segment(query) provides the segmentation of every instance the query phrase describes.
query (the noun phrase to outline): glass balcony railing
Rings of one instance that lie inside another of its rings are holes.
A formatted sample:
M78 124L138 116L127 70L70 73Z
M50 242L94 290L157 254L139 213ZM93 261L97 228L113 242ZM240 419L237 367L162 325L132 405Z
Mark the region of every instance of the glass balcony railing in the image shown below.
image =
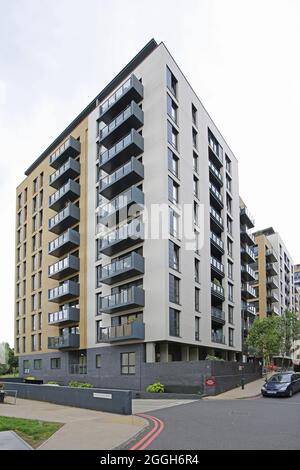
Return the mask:
M80 344L80 335L78 334L69 334L56 337L49 337L48 340L48 349L70 349L75 348L73 349L79 348Z
M56 279L60 279L60 278L73 273L79 271L79 258L75 256L71 255L68 255L68 256L61 260L49 266L48 271L48 277Z
M246 283L242 283L242 290L252 296L252 297L256 297L256 293L255 290L250 284Z
M80 319L80 312L79 308L73 307L66 307L61 310L51 313L48 314L48 321L49 325L57 325L71 323L78 323Z
M70 157L75 157L80 154L81 149L81 145L80 142L71 136L49 157L49 165L56 169L60 166Z
M217 270L218 271L222 273L224 273L224 265L216 259L213 257L211 257L211 266Z
M140 321L133 321L133 322L126 324L104 328L100 329L98 337L98 342L109 342L131 340L141 340L145 339L145 324Z
M211 287L212 293L213 293L220 297L224 298L224 290L222 286L215 283L216 282L211 282Z
M144 290L140 287L132 286L118 293L102 297L100 297L99 302L99 313L112 313L116 311L125 310L132 308L140 307L144 307Z
M246 206L240 208L240 216L241 222L248 226L248 227L253 228L255 225L255 221L253 217Z
M223 227L223 219L211 206L210 209L210 213L214 220L215 219L217 221L218 225L221 225L219 226Z
M72 158L69 158L60 168L49 176L49 185L57 189L60 188L63 183L69 179L77 177L80 173L80 163Z
M62 284L54 288L48 290L48 300L50 301L63 300L61 299L66 300L67 298L78 297L79 295L79 283L74 281L70 280L66 281Z
M211 332L211 341L215 343L224 344L226 344L225 337L222 333Z
M220 204L223 206L222 196L220 192L217 189L212 183L209 183L209 185L210 191Z
M215 167L211 161L209 161L209 168L214 177L215 177L220 184L223 184L222 175L219 170Z
M139 188L133 187L118 196L110 202L100 207L98 215L98 221L101 223L103 219L105 219L123 209L127 208L130 204L135 204L142 207L144 204L144 194ZM124 214L127 218L127 212Z
M100 167L105 171L109 172L115 170L119 166L129 160L132 156L136 156L141 155L144 149L144 141L142 136L133 128L129 134L128 134L122 139L111 147L100 154Z
M48 253L54 256L60 256L68 251L68 249L71 249L79 246L80 242L80 236L78 232L72 229L70 229L52 241L48 243Z
M211 311L212 320L219 322L223 324L225 324L225 312L220 309L216 308L217 307L213 307L212 306Z
M118 251L121 251L139 242L143 241L143 225L142 220L138 218L127 224L126 224L104 236L100 240L100 251L108 255L113 254Z
M62 230L66 229L68 224L72 225L80 220L80 209L74 203L70 203L61 211L53 217L49 219L49 231L53 231L55 233L59 234Z
M223 241L215 234L216 233L210 232L210 237L211 241L221 249L221 251L224 251L224 245Z
M68 201L72 202L77 199L80 195L80 185L76 182L70 179L69 180L66 184L65 184L58 190L52 194L49 198L49 207L54 210L61 209L61 208L67 200Z
M114 261L107 265L102 266L100 269L99 279L99 283L106 283L110 284L113 282L119 282L119 281L129 277L144 273L144 258L137 253L134 252L129 255L119 260Z

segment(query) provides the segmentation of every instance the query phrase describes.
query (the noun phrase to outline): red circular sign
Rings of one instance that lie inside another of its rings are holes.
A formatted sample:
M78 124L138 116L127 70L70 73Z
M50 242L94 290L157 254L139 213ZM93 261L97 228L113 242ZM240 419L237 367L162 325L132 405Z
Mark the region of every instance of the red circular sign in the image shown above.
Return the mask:
M214 386L216 382L214 378L206 378L205 383L205 385L210 386Z

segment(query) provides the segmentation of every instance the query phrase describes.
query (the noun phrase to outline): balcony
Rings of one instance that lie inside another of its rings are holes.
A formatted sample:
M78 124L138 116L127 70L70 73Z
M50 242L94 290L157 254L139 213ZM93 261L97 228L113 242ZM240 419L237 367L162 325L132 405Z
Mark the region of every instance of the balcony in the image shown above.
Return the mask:
M110 202L100 207L97 219L99 224L112 226L128 218L128 215L136 215L136 212L142 210L144 203L144 194L139 188L133 187L118 196ZM132 213L128 214L130 206L134 206Z
M224 290L223 287L213 282L211 282L211 291L212 295L219 299L223 301L225 300Z
M223 220L221 216L213 209L215 208L210 207L210 211L211 227L214 231L220 232L218 231L223 231L224 227L223 224Z
M271 290L267 291L267 301L271 303L277 303L279 302L279 298L276 292L275 292Z
M80 335L78 334L71 334L71 333L66 335L55 337L48 337L48 349L75 349L79 348L80 344Z
M253 250L247 245L243 245L241 248L241 258L242 260L251 264L251 263L255 263L256 259L256 256L254 250Z
M212 307L211 312L211 318L213 322L218 323L223 325L226 323L225 318L225 312L220 309L216 308L217 307Z
M268 305L267 308L267 314L270 315L278 315L280 314L279 309L280 308L275 307L273 303L272 305Z
M271 263L273 262L277 262L278 260L277 256L274 250L272 249L266 249L266 255L267 261Z
M59 280L63 278L71 275L79 271L79 266L80 264L79 259L77 256L69 255L68 256L52 265L48 267L48 276L49 278Z
M134 185L140 182L144 179L144 167L142 163L135 158L133 156L130 161L118 169L113 173L105 177L100 180L100 185L99 193L107 199L111 199L125 190Z
M115 313L115 312L127 310L135 308L144 307L145 303L145 298L144 291L142 288L134 286L115 294L109 295L104 297L100 297L99 302L99 309L98 313Z
M133 101L132 101L130 105L123 111L112 121L106 126L100 130L99 135L99 141L102 146L108 147L114 144L132 129L138 130L142 126L144 122L144 114L141 108Z
M213 200L216 205L216 206L220 211L223 207L223 202L221 193L218 190L212 183L209 183L209 186L211 198L211 204Z
M245 280L255 281L256 279L255 271L247 264L243 264L242 266L241 264L241 271L242 279Z
M212 271L221 277L223 277L225 276L224 269L224 265L215 258L213 257L211 257L211 267Z
M219 333L212 332L211 335L211 341L214 343L216 343L224 345L226 344L225 337L223 334L219 334Z
M219 254L223 255L225 251L224 250L224 244L222 240L216 234L212 232L210 232L211 250L212 254Z
M48 254L53 255L51 256L59 257L80 246L80 236L78 232L72 229L68 229L64 234L50 242L49 241L48 248Z
M100 267L99 283L102 283L110 285L130 278L139 275L144 274L144 258L137 253L133 252L128 256L119 260L114 261L110 264Z
M60 326L65 325L71 323L78 323L80 320L80 309L75 307L68 307L59 311L51 313L48 314L48 324L51 325L56 326Z
M133 157L136 157L142 154L144 150L144 140L142 136L134 129L121 140L107 150L100 154L100 162L99 167L103 170L108 173L112 172L119 167L124 164Z
M79 155L81 150L81 146L80 142L71 136L70 136L65 143L56 150L49 158L49 165L54 168L57 169L70 158L74 158Z
M49 185L55 189L59 189L64 183L70 179L74 179L80 175L80 163L72 158L69 158L60 168L49 176Z
M247 314L255 316L256 314L256 310L255 306L250 303L242 301L241 308L242 306L242 313L247 315Z
M76 223L80 221L80 209L74 204L70 203L60 212L49 220L48 226L50 231L56 234L60 234L68 228Z
M272 263L266 263L266 270L269 278L269 276L276 276L278 273L276 266Z
M73 299L79 297L80 287L79 288L79 283L74 281L68 280L63 283L63 284L56 287L48 290L48 301L52 302L59 303Z
M247 207L241 207L240 210L240 220L241 224L242 224L249 228L253 228L255 226L255 222L254 219L248 210Z
M100 110L99 119L107 124L113 119L132 101L139 103L143 98L143 86L141 82L137 79L135 75L132 75L124 84L115 91L113 95L109 98L100 106Z
M240 231L241 229L241 241L246 243L250 245L255 245L255 239L253 235L248 229L246 225L242 225Z
M223 153L221 149L221 147L215 147L209 143L208 150L209 148L209 159L219 170L223 165Z
M128 223L104 236L101 239L99 251L107 256L111 256L117 253L127 249L143 241L144 235L144 228L143 224L140 219L134 219L132 222Z
M67 183L63 185L60 189L53 193L49 198L49 208L56 211L60 211L66 204L68 202L73 202L80 197L80 185L76 182L70 179L69 179Z
M214 183L218 184L221 186L223 186L223 182L222 175L220 172L214 165L210 160L209 163L209 170L211 178L212 179Z
M133 321L133 322L126 324L118 326L114 326L105 328L101 328L99 334L98 341L104 343L108 343L124 341L135 340L145 340L145 323L138 321Z
M242 283L242 294L248 298L256 298L256 292L255 290L250 284L246 283Z

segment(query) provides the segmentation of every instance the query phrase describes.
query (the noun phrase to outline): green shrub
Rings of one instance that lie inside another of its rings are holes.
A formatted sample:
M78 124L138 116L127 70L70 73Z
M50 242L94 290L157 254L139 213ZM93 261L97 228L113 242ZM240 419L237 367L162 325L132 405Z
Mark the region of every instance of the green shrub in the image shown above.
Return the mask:
M156 383L152 384L150 384L146 389L146 391L150 393L164 393L165 388L164 385L159 382Z
M51 380L47 382L47 384L54 385L58 385L58 382L54 381L55 380Z
M77 388L93 388L93 385L89 383L81 382L80 382L73 380L74 381L70 381L68 385L70 386L68 387Z
M216 361L223 361L225 360L216 356L211 355L207 355L205 359L205 360Z
M36 380L36 377L32 376L28 376L24 378L27 380Z

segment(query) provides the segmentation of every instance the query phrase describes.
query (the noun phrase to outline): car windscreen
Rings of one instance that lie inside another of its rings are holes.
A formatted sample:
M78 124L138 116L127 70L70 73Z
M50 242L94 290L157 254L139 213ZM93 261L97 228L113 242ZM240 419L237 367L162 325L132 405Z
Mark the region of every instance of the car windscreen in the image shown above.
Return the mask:
M290 383L291 381L291 375L289 374L277 374L279 375L275 375L270 378L269 383Z

